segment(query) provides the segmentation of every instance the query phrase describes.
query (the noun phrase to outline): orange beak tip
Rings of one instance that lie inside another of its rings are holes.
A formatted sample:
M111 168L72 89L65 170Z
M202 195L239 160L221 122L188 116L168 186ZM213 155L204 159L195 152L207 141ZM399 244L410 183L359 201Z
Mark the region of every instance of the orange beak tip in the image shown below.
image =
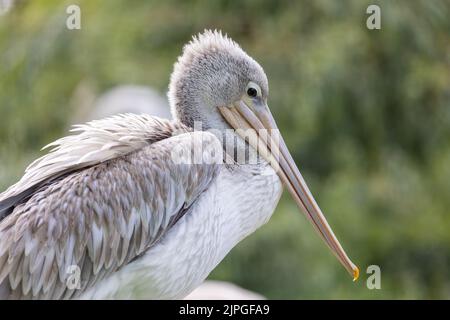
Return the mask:
M353 281L357 280L359 276L359 269L350 261L309 190L284 141L278 133L278 128L267 106L260 107L250 106L242 100L238 102L227 107L219 107L219 111L231 127L235 129L237 134L259 152L278 174L283 183L288 189L298 206L303 211L318 233L335 255L348 273L353 277ZM252 133L256 131L256 139L252 139L244 134L244 129L253 129Z
M355 282L359 277L359 269L360 268L356 267L355 268L353 271L353 282Z

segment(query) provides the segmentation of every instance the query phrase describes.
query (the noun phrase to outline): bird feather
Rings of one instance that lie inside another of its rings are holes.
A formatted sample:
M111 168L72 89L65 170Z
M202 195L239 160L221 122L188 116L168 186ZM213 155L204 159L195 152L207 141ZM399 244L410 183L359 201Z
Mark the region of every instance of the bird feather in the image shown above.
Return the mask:
M192 152L193 141L201 141L206 156L220 152L222 147L218 139L212 134L205 132L192 132L182 124L149 116L122 115L104 120L98 120L76 128L77 135L63 138L49 145L55 147L52 151L28 167L22 179L16 184L0 195L0 288L1 298L40 298L45 299L74 298L135 259L151 248L183 215L189 213L189 206L196 201L218 174L218 164L180 164L173 160L172 151L176 146L187 153ZM68 278L67 269L74 264L80 269L80 289L70 289L66 283Z

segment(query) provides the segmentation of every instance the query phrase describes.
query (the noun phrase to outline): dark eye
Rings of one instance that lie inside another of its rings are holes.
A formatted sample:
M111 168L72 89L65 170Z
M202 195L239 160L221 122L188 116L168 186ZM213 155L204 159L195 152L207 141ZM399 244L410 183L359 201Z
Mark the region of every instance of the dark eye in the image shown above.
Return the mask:
M256 97L258 93L257 91L258 90L252 87L249 87L247 90L248 97L249 96L253 98Z

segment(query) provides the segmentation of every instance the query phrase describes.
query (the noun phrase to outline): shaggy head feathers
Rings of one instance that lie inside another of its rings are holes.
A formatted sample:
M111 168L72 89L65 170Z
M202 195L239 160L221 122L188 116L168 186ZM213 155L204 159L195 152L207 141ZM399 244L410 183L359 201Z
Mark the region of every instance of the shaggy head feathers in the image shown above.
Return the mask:
M175 64L170 83L168 96L173 116L185 124L192 127L194 121L200 121L207 126L220 125L220 116L215 109L219 106L227 105L239 99L244 93L249 81L253 81L261 87L263 96L268 96L268 83L267 78L261 66L246 53L242 50L240 46L230 38L219 31L206 30L191 40L188 44L184 46L183 53Z

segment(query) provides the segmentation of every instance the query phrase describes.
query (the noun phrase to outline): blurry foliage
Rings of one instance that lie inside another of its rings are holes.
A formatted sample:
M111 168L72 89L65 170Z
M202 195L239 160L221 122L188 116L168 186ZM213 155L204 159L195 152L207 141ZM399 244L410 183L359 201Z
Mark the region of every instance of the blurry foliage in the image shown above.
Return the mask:
M270 80L270 104L290 148L318 201L350 256L362 268L361 281L353 283L287 195L283 197L273 218L267 225L236 247L210 277L231 281L274 298L450 298L450 5L448 1L331 1L160 1L22 1L0 19L0 188L5 188L19 178L25 165L38 155L40 147L64 134L77 105L73 102L81 86L98 94L116 84L129 83L150 85L166 91L173 63L190 37L206 28L222 29L240 43L246 51L262 64ZM82 10L82 30L70 31L65 28L66 5L78 3ZM370 263L380 265L382 272L382 289L370 291L365 286L365 270ZM370 31L365 27L366 9L369 4L380 4L382 15L382 29Z

